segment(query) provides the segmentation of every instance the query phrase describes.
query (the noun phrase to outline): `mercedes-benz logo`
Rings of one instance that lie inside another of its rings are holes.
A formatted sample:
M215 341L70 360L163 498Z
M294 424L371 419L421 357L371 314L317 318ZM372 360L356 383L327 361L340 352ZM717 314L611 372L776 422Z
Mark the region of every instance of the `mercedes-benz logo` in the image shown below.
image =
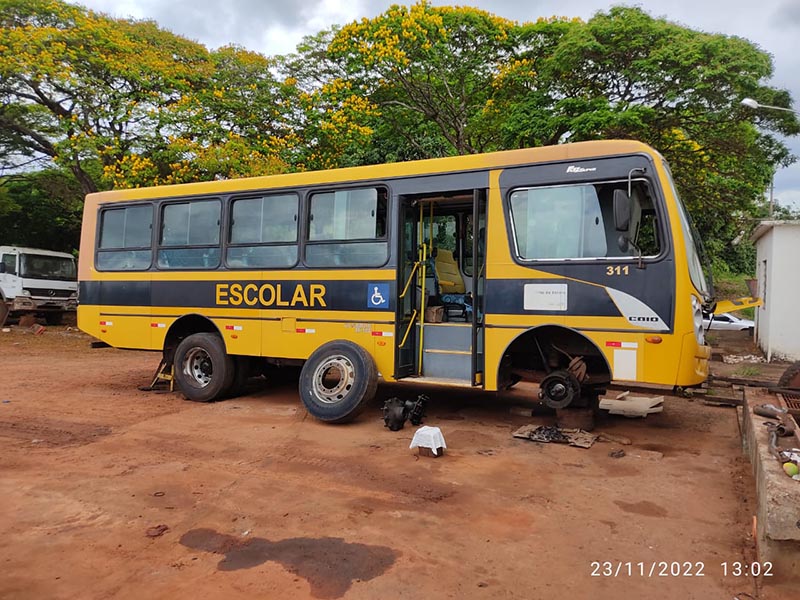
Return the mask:
M50 291L49 289L49 295L52 296L50 297L55 296L55 290L51 289Z

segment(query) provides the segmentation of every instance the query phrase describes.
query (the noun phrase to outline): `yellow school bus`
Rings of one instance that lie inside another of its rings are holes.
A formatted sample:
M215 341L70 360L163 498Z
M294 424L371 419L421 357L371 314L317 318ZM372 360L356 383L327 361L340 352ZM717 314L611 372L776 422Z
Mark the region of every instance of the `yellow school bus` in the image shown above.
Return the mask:
M706 379L710 349L703 339L702 311L713 303L689 220L664 159L652 148L634 141L594 141L548 147L371 166L89 194L85 202L79 269L79 327L113 347L161 351L181 392L191 400L208 401L236 394L246 376L263 367L302 366L298 391L308 411L324 422L352 420L375 393L378 380L501 389L522 379L540 382L540 397L552 408L587 405L613 380L673 386L695 386Z

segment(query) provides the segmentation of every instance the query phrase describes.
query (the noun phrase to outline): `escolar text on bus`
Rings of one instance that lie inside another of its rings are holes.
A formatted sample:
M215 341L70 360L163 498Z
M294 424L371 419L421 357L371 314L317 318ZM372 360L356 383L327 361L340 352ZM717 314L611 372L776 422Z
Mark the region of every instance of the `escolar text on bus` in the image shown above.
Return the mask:
M316 307L327 308L325 299L326 289L323 284L312 284L254 283L217 283L215 289L216 306L228 306L295 307L299 306L312 308Z

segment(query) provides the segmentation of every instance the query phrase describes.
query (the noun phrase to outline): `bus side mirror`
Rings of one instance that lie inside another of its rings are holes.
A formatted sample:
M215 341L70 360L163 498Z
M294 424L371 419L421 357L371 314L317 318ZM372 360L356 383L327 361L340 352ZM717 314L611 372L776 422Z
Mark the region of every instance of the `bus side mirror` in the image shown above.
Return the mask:
M615 229L620 232L624 231L628 231L630 225L631 203L631 198L624 189L615 189L613 195L613 205Z

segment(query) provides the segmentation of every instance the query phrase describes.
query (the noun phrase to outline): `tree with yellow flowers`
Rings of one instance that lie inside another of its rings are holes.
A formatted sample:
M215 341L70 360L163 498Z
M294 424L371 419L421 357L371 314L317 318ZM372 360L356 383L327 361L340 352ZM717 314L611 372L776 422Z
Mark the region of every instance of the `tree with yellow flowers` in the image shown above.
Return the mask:
M492 92L491 84L499 66L509 59L513 53L515 23L481 10L467 7L434 7L424 1L408 7L395 5L377 17L354 22L340 28L328 47L330 59L338 63L362 93L369 97L379 108L382 120L409 145L423 152L428 140L417 135L420 129L440 138L441 154L463 154L485 151L496 147L499 133L483 125L483 109Z
M0 152L7 166L29 160L51 161L72 173L86 194L101 187L97 165L110 165L163 136L162 109L177 102L206 78L213 68L205 48L161 29L153 22L115 19L57 0L0 0L0 132Z

